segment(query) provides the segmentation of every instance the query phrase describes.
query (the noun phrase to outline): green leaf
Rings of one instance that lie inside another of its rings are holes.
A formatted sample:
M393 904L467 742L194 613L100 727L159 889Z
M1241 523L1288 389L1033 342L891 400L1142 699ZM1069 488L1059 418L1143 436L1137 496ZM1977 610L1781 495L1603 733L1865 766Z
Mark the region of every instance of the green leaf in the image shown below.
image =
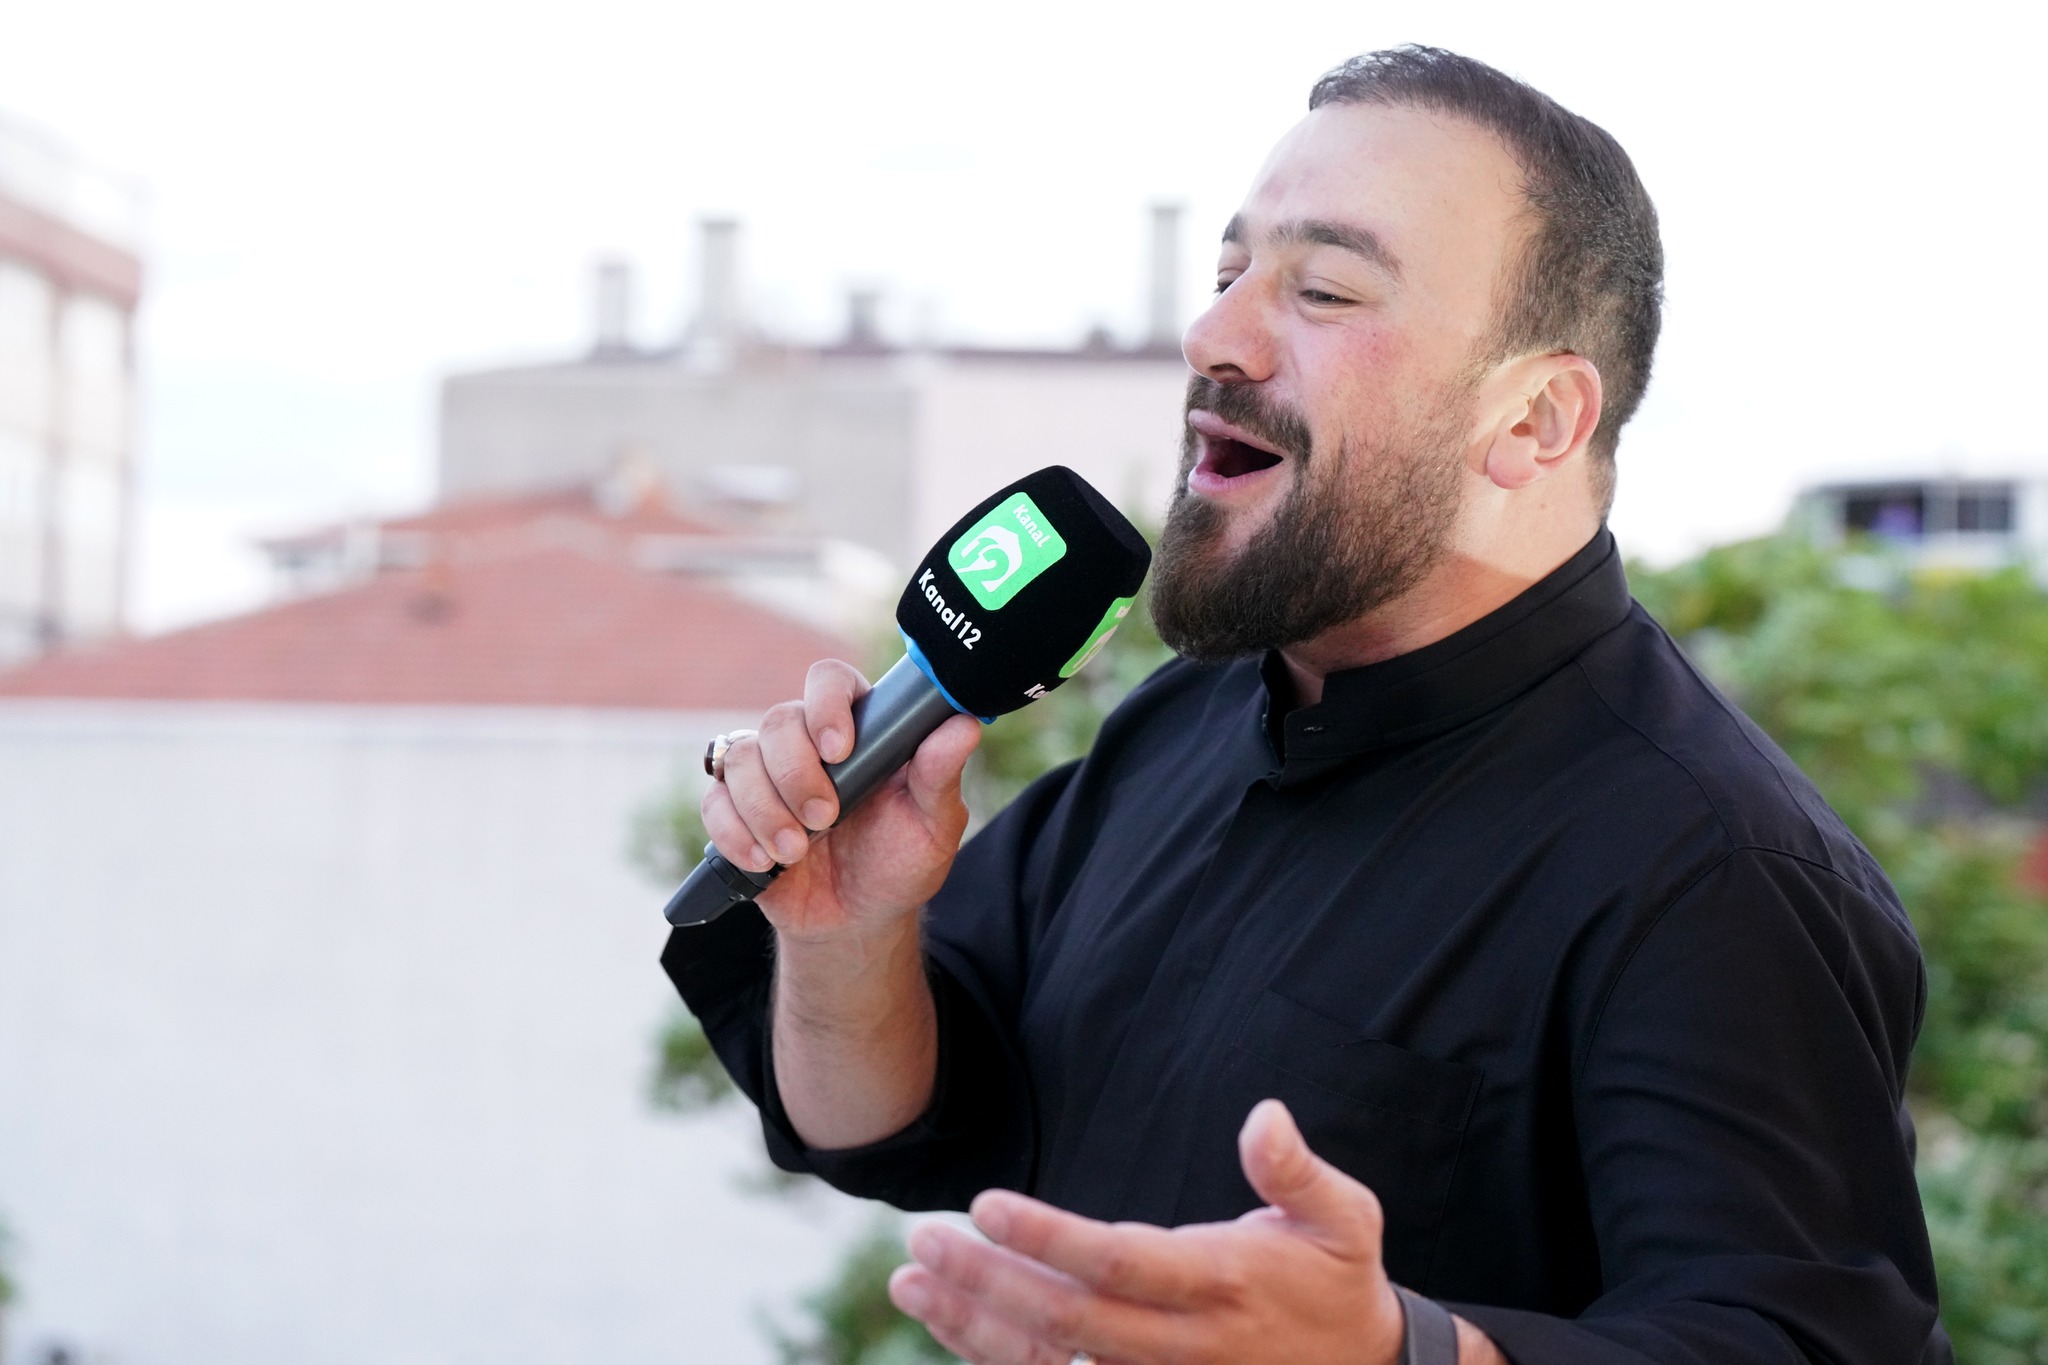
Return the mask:
M680 1006L664 1026L659 1039L656 1064L649 1083L649 1101L656 1109L689 1114L708 1108L737 1093L728 1073L716 1055L699 1021Z
M888 1298L887 1285L891 1273L909 1259L895 1219L884 1217L846 1253L832 1282L804 1299L802 1313L810 1330L800 1338L776 1334L782 1365L953 1365L955 1358L936 1343L920 1323L901 1314Z

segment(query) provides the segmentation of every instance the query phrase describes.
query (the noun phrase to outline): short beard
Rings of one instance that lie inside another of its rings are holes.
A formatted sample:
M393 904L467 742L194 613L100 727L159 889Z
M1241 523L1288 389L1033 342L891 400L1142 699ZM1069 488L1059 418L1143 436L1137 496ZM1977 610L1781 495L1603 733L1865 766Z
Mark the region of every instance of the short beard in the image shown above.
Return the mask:
M1411 590L1445 557L1459 508L1460 449L1470 385L1455 386L1429 414L1379 444L1344 443L1332 453L1326 478L1313 477L1321 460L1300 415L1273 404L1251 384L1222 384L1196 374L1189 383L1187 409L1202 408L1283 450L1292 464L1293 488L1268 521L1235 557L1219 554L1227 518L1214 504L1190 494L1185 483L1201 445L1191 426L1185 432L1180 474L1155 560L1151 593L1151 613L1161 639L1182 656L1213 663L1295 645L1365 616ZM1355 460L1371 471L1355 488L1344 476Z

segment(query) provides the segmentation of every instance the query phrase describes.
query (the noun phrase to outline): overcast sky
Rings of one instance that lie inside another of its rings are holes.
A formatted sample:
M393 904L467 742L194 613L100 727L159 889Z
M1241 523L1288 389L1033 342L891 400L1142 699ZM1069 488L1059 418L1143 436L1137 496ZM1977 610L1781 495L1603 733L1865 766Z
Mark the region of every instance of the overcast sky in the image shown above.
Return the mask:
M1647 404L1624 440L1617 532L1658 558L1774 524L1796 485L1824 473L1900 463L2048 471L2040 420L2048 332L2048 130L2039 60L2048 26L2040 3L1915 6L1360 3L704 4L312 0L0 0L0 104L147 187L142 623L157 626L238 604L257 586L240 540L252 531L431 495L433 384L448 369L562 354L586 344L590 260L617 251L641 267L640 337L667 340L688 313L693 221L707 212L742 216L750 293L761 317L792 336L836 329L848 285L882 286L892 328L956 340L1066 342L1098 322L1129 336L1140 328L1145 204L1160 197L1190 205L1188 305L1206 290L1213 241L1270 143L1299 116L1314 76L1353 52L1414 40L1459 48L1527 79L1620 137L1661 209L1669 263L1666 334Z

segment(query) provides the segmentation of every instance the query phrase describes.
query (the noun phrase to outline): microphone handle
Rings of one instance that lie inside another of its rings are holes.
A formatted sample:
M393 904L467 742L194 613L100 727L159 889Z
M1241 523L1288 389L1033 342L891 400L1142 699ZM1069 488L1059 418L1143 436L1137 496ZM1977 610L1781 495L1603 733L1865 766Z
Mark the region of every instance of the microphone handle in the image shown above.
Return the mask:
M825 767L840 799L840 818L908 763L923 740L959 710L908 655L896 663L866 694L851 703L856 742L845 760ZM692 871L664 908L666 922L678 927L707 923L736 905L752 900L784 870L781 864L759 874L734 866L707 842L703 861Z

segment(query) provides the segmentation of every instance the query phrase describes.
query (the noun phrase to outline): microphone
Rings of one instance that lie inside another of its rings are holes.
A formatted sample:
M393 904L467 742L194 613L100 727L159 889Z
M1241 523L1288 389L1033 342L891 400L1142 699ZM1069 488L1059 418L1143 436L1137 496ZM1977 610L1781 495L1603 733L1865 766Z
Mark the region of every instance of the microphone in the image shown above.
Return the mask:
M1150 563L1150 549L1134 526L1078 474L1062 466L1048 466L994 493L956 522L927 553L899 601L896 618L907 652L852 708L856 742L846 760L826 767L840 800L840 818L910 761L920 743L953 714L970 714L986 722L1043 697L1077 672L1101 647L1131 608ZM708 843L702 860L663 909L673 926L700 925L755 897L784 870L780 865L758 874L736 867Z

